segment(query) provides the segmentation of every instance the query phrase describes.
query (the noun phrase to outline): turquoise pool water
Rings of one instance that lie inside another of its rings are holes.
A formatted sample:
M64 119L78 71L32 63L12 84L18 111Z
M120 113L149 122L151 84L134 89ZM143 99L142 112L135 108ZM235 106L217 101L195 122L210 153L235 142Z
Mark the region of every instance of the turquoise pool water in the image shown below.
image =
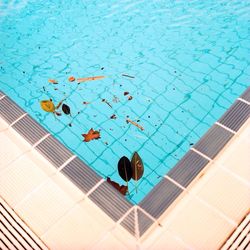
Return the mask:
M144 176L138 183L138 194L132 180L129 184L130 195L126 197L133 203L139 202L179 160L188 150L225 111L249 84L250 68L250 1L209 0L205 1L145 1L128 1L3 1L0 6L0 88L100 175L105 178L109 176L112 180L125 184L118 174L117 161L124 155L130 158L134 151L138 151L144 163L145 169ZM71 107L72 118L65 115L55 118L53 114L42 111L39 102L51 98L56 103L66 97L65 103ZM79 85L75 82L71 83L67 80L69 76L85 77L103 75L108 76L102 80L85 82ZM101 139L85 143L81 135L91 129L100 130ZM131 119L144 127L143 131L131 124L126 124L126 119ZM48 83L48 79L57 79L58 85ZM109 119L114 113L118 119ZM106 99L112 108L101 100ZM127 74L135 78L129 78L121 74ZM130 93L124 97L124 92ZM134 98L128 101L130 95Z

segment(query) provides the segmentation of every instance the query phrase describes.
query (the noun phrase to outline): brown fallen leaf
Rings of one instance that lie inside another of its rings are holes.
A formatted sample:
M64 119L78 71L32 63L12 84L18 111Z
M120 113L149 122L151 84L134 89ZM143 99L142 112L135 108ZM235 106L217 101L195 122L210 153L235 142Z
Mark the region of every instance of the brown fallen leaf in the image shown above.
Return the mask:
M127 191L128 191L128 187L123 185L120 186L119 184L113 181L108 177L107 178L107 182L110 184L121 193L121 194L126 195Z
M130 93L126 91L124 92L124 96L128 95Z
M106 77L104 76L94 76L92 77L78 78L77 81L79 83L83 82L96 80L100 80Z
M87 142L92 141L90 140L95 140L100 139L100 132L98 131L94 131L92 127L88 132L87 134L82 134L83 138L84 136L84 141Z
M49 83L58 84L58 81L54 79L48 79L48 81Z
M134 97L130 96L129 95L128 100L132 100L133 98Z

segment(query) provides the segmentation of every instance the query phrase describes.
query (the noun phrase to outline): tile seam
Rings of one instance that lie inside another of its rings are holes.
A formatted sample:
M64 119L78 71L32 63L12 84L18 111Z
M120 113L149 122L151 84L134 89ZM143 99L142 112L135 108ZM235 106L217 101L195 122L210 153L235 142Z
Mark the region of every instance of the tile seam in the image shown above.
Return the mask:
M32 147L34 150L37 145L38 145L44 140L52 134L48 133L45 135L35 143L32 145ZM40 155L43 157L41 153Z
M214 160L212 159L203 153L193 147L189 149L195 152L204 158L208 160L210 161L208 162L212 162Z
M85 194L86 196L87 197L93 202L89 197L89 195L93 193L101 184L105 182L105 181L103 178L97 183ZM94 203L97 205L95 202Z
M59 172L68 164L78 156L75 155L73 155L65 161L62 165L57 168L57 172Z
M28 115L29 114L25 113L23 114L13 122L10 124L9 125L9 126L13 127L12 126L24 117ZM19 132L18 134L20 135Z
M225 171L226 172L230 175L232 176L241 182L243 182L241 183L247 186L250 187L250 182L246 180L240 176L236 173L235 173L229 169L228 169L221 164L215 163L220 169Z
M4 95L0 97L0 100L6 97L6 95Z
M197 199L212 210L228 221L230 223L233 225L237 224L237 223L226 215L221 211L201 198L199 197L197 196L199 195L194 194L191 192L189 190L178 183L176 182L166 175L167 176L163 176L168 179L183 190L185 192L192 197L196 198Z
M221 123L217 121L214 123L219 126L232 133L235 135L237 132L238 131L235 131L229 128Z
M249 105L250 105L250 102L249 102L246 100L240 97L236 99Z

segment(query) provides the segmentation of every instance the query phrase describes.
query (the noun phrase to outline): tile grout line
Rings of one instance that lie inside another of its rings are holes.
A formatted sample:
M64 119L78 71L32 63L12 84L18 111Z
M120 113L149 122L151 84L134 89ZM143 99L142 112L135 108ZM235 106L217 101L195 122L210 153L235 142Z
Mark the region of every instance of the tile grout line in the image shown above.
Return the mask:
M85 194L86 196L87 197L99 187L105 180L103 178L96 184Z
M75 202L72 206L65 211L58 219L43 232L39 237L42 239L42 237L46 236L47 232L48 234L50 230L54 228L52 227L54 227L68 214L74 209L76 208L74 207L78 206L78 203L84 200L84 198L80 200Z
M216 163L217 166L221 169L228 173L230 175L242 182L242 184L246 185L246 186L250 187L250 183L246 180L240 176L229 169L228 169L221 164Z
M250 102L246 101L248 100L243 99L240 97L236 99L249 105L250 105Z
M204 158L208 160L210 161L208 162L213 162L213 159L212 159L204 154L198 150L192 147L192 148L189 149L195 152Z
M217 121L214 123L219 126L232 133L235 135L237 134L237 132L220 123Z
M23 114L13 122L8 125L11 127L20 120L27 115L29 114L26 113L24 114ZM18 134L20 135L19 132Z
M58 166L57 172L59 172L67 165L78 156L75 155L73 155L68 159L59 167Z
M35 149L35 147L48 137L50 136L50 133L48 133L45 135L35 143L32 145L32 148ZM41 153L40 155L43 157Z
M185 192L192 197L193 197L201 202L216 213L229 222L230 224L234 225L238 224L237 223L226 215L221 211L201 198L196 194L194 194L191 192L186 188L179 184L171 178L167 176L163 176L167 179L179 187Z
M49 178L49 176L41 183L37 186L30 192L24 196L21 200L14 205L13 206L14 210L16 209L26 201L37 191L47 183L50 181L51 181L53 175L54 177L55 173L53 173Z

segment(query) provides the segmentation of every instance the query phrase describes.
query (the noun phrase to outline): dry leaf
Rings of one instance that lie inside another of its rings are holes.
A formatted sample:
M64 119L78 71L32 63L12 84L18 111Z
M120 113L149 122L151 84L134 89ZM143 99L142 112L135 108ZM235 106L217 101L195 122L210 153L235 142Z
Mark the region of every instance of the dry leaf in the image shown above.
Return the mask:
M98 131L94 131L92 127L88 132L87 134L82 134L83 138L84 136L84 141L87 142L92 141L90 140L95 140L100 138L100 132Z

